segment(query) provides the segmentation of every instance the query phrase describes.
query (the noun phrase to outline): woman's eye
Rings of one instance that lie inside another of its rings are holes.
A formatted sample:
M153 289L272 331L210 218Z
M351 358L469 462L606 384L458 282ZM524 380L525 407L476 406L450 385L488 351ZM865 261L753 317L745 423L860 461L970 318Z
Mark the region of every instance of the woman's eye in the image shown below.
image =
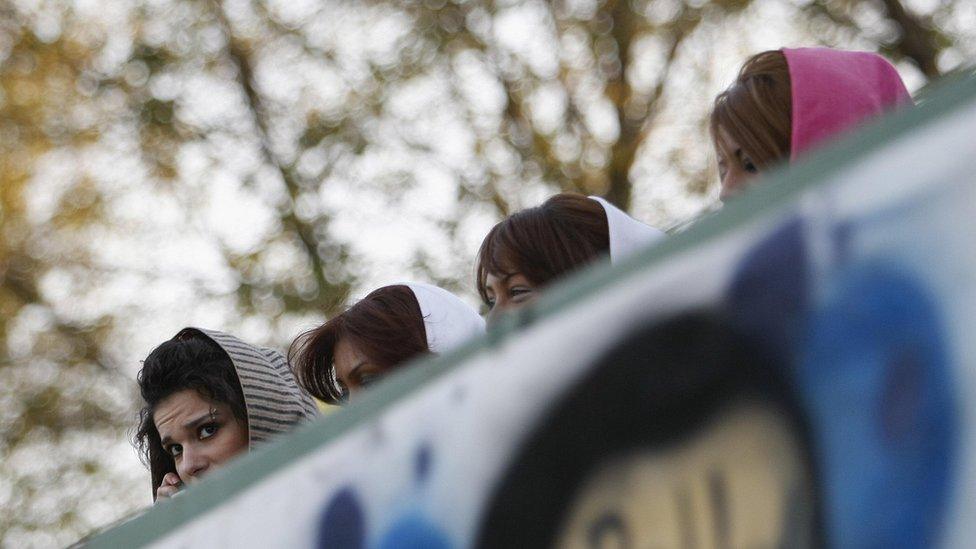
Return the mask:
M348 401L349 395L350 394L348 389L343 382L338 382L336 388L339 394L339 401L344 402Z
M509 290L509 295L514 299L520 298L524 299L532 293L532 289L523 287L515 287Z
M200 439L206 439L211 437L216 434L219 428L217 424L207 424L200 427L198 435Z
M484 303L488 310L490 310L494 307L495 303L495 298L491 297L484 301Z
M359 381L359 385L361 388L365 388L380 380L382 376L375 374L365 374L360 377Z
M174 444L166 448L166 452L170 454L173 458L179 457L182 453L182 446L178 444Z
M743 169L748 172L754 174L758 172L758 169L752 161L748 159L743 159Z

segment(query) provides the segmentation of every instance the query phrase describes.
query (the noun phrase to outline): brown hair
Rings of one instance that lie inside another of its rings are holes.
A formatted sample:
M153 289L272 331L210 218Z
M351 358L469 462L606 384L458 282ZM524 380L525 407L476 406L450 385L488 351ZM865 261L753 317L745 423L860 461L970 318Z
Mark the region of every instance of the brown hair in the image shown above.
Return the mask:
M718 131L720 127L740 146L742 150L760 170L768 168L789 157L791 147L792 105L789 69L785 56L778 50L771 50L754 55L744 63L734 83L716 97L710 120L710 130L713 140L722 153L729 157L733 156Z
M334 382L335 376L333 363L334 349L339 340L346 338L375 365L384 368L393 368L416 356L429 351L424 323L420 306L412 290L407 285L390 285L375 290L344 312L334 317L319 327L300 334L292 344L289 351L289 359L299 385L316 398L331 404L337 404L343 400L343 394L338 394Z
M609 252L609 232L606 214L601 203L581 195L562 193L550 198L540 206L519 211L495 225L485 238L478 253L476 284L481 298L487 303L486 278L489 273L498 274L522 273L532 284L541 286L578 268Z

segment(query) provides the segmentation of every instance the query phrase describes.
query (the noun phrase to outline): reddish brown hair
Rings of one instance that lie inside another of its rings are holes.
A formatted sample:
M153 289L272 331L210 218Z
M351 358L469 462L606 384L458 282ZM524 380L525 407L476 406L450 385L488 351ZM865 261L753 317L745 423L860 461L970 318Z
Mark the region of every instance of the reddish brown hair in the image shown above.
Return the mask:
M303 333L293 342L289 351L289 358L298 383L314 397L331 404L340 403L343 395L335 393L333 365L334 349L339 340L346 339L376 366L386 369L395 367L416 356L429 351L422 313L416 297L411 289L404 285L391 285L375 290L341 314L334 317L321 326Z
M609 252L609 232L606 214L601 203L581 195L565 193L553 196L540 206L519 211L494 226L485 238L478 253L476 284L482 299L487 303L486 280L488 274L502 274L521 273L534 285L543 286Z
M719 128L725 131L760 170L768 168L789 157L791 148L792 105L789 69L785 56L778 49L757 54L746 61L733 84L716 97L710 120L710 131L717 148L730 158L734 156L720 135Z

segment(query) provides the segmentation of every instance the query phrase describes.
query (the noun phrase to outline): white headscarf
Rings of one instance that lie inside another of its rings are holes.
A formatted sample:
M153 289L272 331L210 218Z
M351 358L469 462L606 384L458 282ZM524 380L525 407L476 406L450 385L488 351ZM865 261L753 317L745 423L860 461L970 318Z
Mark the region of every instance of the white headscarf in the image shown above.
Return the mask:
M640 250L647 247L652 243L663 239L667 234L663 231L645 224L635 219L601 197L595 196L588 197L596 201L604 208L607 217L610 245L610 262L614 264Z
M485 322L475 309L453 294L439 287L423 283L402 283L411 289L419 304L424 323L429 351L436 354L442 354L454 349L471 339L485 332Z

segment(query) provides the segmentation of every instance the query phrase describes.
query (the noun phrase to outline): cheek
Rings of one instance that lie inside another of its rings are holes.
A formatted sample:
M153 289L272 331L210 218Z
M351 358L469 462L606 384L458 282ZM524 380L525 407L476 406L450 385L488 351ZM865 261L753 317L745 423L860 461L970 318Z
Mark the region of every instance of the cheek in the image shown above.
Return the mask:
M243 452L247 451L249 444L247 427L235 422L225 427L217 436L221 439L217 443L217 451L218 455L214 456L221 461L225 461L230 459Z
M743 187L746 179L743 173L735 170L729 170L721 181L721 197L724 199L728 198L738 193Z
M239 423L235 423L235 445L239 452L247 450L249 443L248 428L244 425Z

